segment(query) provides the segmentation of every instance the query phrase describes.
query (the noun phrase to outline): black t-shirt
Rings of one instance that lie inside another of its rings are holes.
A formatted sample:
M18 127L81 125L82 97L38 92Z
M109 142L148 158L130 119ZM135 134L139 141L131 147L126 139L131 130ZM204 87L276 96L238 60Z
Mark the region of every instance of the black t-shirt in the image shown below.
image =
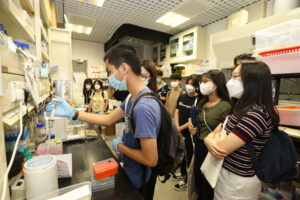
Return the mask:
M176 109L180 110L179 111L179 124L180 126L188 122L188 118L190 118L190 108L194 105L196 100L198 96L191 97L186 94L183 94L179 96L177 103Z
M90 102L90 95L92 94L92 90L84 90L83 92L85 105L89 104Z
M168 92L170 91L169 87L167 84L161 87L161 88L157 90L157 95L160 97L166 97ZM165 101L161 101L164 103L165 103Z

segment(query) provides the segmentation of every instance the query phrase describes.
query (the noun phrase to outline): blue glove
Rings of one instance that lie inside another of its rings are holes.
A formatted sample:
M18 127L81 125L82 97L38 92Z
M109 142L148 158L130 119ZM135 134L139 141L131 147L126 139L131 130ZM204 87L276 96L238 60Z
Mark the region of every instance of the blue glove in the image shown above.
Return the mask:
M119 137L117 138L112 141L112 145L114 150L117 154L121 154L120 153L118 150L118 146L119 144L123 144L122 137Z
M55 116L60 117L67 117L71 119L73 119L72 118L74 114L74 110L76 110L72 107L64 100L53 98L53 101L56 103L55 108ZM52 113L53 109L54 106L52 102L47 104L46 111L48 116Z

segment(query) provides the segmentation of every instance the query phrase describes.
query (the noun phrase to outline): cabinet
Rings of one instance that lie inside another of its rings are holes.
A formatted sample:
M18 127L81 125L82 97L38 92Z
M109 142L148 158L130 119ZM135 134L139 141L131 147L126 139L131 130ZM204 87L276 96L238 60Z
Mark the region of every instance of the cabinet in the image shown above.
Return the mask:
M155 44L153 48L153 61L158 65L163 65L167 62L169 62L170 58L170 54L169 52L170 46L165 44L159 43L157 44Z
M206 55L206 30L201 27L197 26L182 32L170 38L170 63L184 63L194 61L199 61L205 59Z
M73 81L72 56L71 36L71 32L65 29L54 28L50 28L49 31L49 43L50 57L49 55L52 64L58 65L58 67L57 72L51 75L51 79L54 80L68 80Z

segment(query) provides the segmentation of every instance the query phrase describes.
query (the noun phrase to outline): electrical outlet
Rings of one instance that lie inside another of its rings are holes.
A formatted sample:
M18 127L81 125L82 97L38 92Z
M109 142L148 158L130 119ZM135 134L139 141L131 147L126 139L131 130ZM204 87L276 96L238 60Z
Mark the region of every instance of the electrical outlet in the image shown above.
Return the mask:
M9 83L10 97L11 101L13 102L17 101L21 101L24 100L24 94L25 84L24 82L12 81Z

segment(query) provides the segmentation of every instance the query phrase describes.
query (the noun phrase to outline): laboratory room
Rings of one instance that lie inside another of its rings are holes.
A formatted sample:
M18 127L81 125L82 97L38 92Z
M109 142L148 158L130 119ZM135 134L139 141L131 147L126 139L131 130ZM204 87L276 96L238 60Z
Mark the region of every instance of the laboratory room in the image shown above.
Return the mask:
M253 200L300 200L300 0L294 0L0 0L0 200Z

